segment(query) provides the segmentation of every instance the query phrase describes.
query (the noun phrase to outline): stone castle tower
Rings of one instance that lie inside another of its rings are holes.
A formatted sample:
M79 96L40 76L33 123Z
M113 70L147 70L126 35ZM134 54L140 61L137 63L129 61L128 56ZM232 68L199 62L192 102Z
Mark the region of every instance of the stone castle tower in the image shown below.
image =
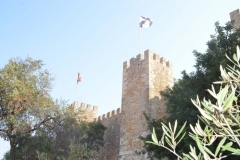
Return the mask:
M121 107L97 118L98 106L91 107L88 103L87 107L83 102L78 108L78 104L76 101L71 105L76 109L86 110L85 115L87 117L87 121L101 121L107 128L104 134L104 147L100 150L98 158L100 160L146 160L148 155L139 155L134 152L137 151L142 151L143 142L137 137L142 136L146 136L149 132L143 113L144 112L151 118L160 118L166 115L164 101L160 95L160 91L164 90L168 86L173 86L173 77L172 64L151 51L147 49L142 56L140 53L136 58L131 58L129 63L128 61L123 63L122 99L122 103ZM238 9L230 13L231 20L235 20L234 28L240 28L240 10Z
M142 151L142 141L138 138L140 135L144 136L148 131L146 121L143 112L144 112L151 118L157 118L165 116L165 107L164 102L161 98L160 91L164 90L167 86L173 86L173 78L172 65L170 62L166 62L165 58L160 58L158 54L153 54L151 50L146 50L143 57L140 53L136 58L132 58L129 62L124 62L123 67L123 76L122 99L122 122L120 126L120 140L119 159L135 159L137 160L142 159L134 151Z
M164 90L168 86L173 86L173 77L172 64L168 61L167 63L164 57L160 58L158 54L156 54L149 50L146 50L144 55L140 54L135 58L131 58L130 62L124 62L123 67L122 96L122 107L96 118L97 106L92 107L88 104L86 108L83 102L79 108L78 103L74 101L73 107L85 110L89 121L92 121L95 117L95 121L101 121L107 128L104 135L104 145L99 154L99 159L104 160L115 160L120 159L125 160L134 159L136 160L147 159L147 155L138 155L134 152L143 150L143 142L138 138L140 135L145 136L149 133L143 111L151 118L159 118L166 115L164 102L160 95L160 91Z

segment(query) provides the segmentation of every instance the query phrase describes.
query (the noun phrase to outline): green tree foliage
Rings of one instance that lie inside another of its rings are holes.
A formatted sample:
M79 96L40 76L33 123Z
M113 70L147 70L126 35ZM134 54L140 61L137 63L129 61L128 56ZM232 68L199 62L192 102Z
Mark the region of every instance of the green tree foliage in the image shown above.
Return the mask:
M193 53L196 58L196 63L194 66L196 71L189 74L184 71L182 73L182 78L177 81L171 89L167 89L161 93L167 101L167 112L170 116L166 118L165 122L169 122L174 123L177 116L179 124L184 124L185 121L192 123L195 123L197 120L198 109L191 103L190 99L195 99L197 94L200 99L209 98L214 101L212 97L207 94L206 89L211 87L212 82L220 80L220 74L219 67L221 64L224 68L230 63L225 57L226 53L231 58L235 52L235 48L237 44L240 44L240 28L233 33L233 27L232 22L228 22L225 26L220 26L218 22L214 24L216 33L210 36L211 38L207 43L207 49L205 53L201 53L195 50ZM154 148L146 143L146 148L148 152L154 152L154 157L161 158L169 155L165 153L162 148ZM186 152L188 149L188 144L193 144L194 142L191 138L187 137L183 139L182 147L177 147L176 151L182 152ZM155 129L160 131L156 133L162 133L162 128L159 123ZM161 122L158 120L154 120L149 122L149 127L155 125L152 125L156 122ZM190 128L188 125L185 128L186 133L190 131ZM150 135L145 138L145 140L152 139ZM217 91L220 88L216 88ZM181 125L178 126L181 127Z
M89 159L93 158L97 156L97 152L103 144L103 138L105 127L99 122L91 122L81 121L85 118L84 115L84 111L80 110L75 113L71 106L68 106L64 101L59 102L55 102L54 119L53 123L44 125L40 127L32 134L28 134L18 139L18 145L15 151L15 157L20 160L23 159L35 160L40 159L53 159L66 160L85 159ZM5 156L5 160L11 159L8 152Z
M6 140L10 141L10 154L13 160L14 158L14 154L21 140L20 139L27 136L26 134L32 133L36 130L41 126L47 123L51 123L52 117L52 110L53 102L51 97L49 93L51 90L51 83L53 79L50 73L46 70L42 70L43 64L41 60L34 60L29 57L24 60L19 58L10 59L8 64L4 68L0 70L0 136Z
M70 147L69 160L91 160L95 159L97 155L95 154L98 154L94 151L88 148L90 147L85 143L86 144L71 144Z
M21 160L48 159L70 159L83 156L88 159L91 157L95 157L98 150L103 143L103 136L105 128L100 122L88 122L84 121L85 118L83 113L84 111L75 112L65 101L53 101L50 95L52 78L51 74L46 70L42 70L43 64L41 60L34 60L29 57L25 59L18 58L10 59L8 64L4 68L0 70L0 136L10 142L10 151L5 155L5 159L9 160L13 160L17 159Z
M96 153L103 144L103 138L104 132L106 128L99 122L89 122L83 121L84 117L83 111L79 110L77 112L73 111L71 107L68 107L64 112L64 113L61 125L57 127L56 134L56 144L59 151L61 151L57 154L63 156L61 157L70 158L73 156L80 157L84 155L83 160L85 156L88 157L92 157L96 156Z
M167 100L167 111L169 114L168 120L174 121L176 117L179 117L179 121L183 124L186 120L189 122L195 122L197 118L196 117L197 109L193 105L190 100L192 98L196 98L196 95L198 95L200 99L205 97L210 98L206 91L206 89L211 87L212 82L219 80L220 76L219 66L221 65L225 68L229 62L225 57L226 54L231 57L232 57L235 52L235 48L237 44L240 44L240 29L233 33L233 27L231 22L227 22L225 26L220 26L219 23L215 23L216 31L215 35L211 35L211 40L207 42L207 49L205 53L201 53L193 50L193 52L196 58L196 62L195 67L196 71L188 74L184 71L182 73L182 78L177 81L172 89L168 89L162 93Z
M161 159L165 157L168 157L170 159L175 159L176 156L172 154L167 150L163 148L159 147L156 145L150 145L147 143L146 142L144 147L145 147L148 153L150 159L156 158ZM162 123L166 122L166 119L152 119L151 121L145 112L144 115L147 121L149 131L150 130L152 130L152 128L155 128L156 132L158 135L162 135L163 133L162 127ZM150 134L145 137L140 136L139 138L144 142L147 141L151 141L152 139L152 135ZM137 154L144 154L147 152L144 150L140 152L137 152Z
M229 57L228 59L235 65L231 66L228 64L227 71L220 67L221 75L221 81L215 82L215 86L208 90L209 95L215 100L214 104L210 99L206 101L205 97L201 102L198 96L196 100L192 100L192 102L198 110L200 114L199 119L204 123L204 127L201 126L199 120L194 126L190 125L191 131L188 135L195 141L195 145L190 145L190 151L185 153L181 152L176 152L176 146L178 145L182 138L177 138L186 136L183 132L186 123L178 131L177 127L178 125L176 120L173 126L169 122L169 125L162 124L163 133L160 141L159 142L155 131L153 128L152 141L147 142L147 143L156 145L165 148L171 152L180 159L193 160L217 160L225 158L231 160L233 155L237 159L239 159L240 153L240 141L239 134L240 126L239 128L240 120L240 107L238 103L239 101L240 92L239 88L240 84L240 52L237 46L237 54L233 54L233 62ZM216 84L221 84L219 92L215 92ZM216 147L210 147L214 145Z
M42 128L39 129L35 131L37 132L33 135L29 134L25 134L25 135L20 137L17 142L18 144L16 148L14 153L15 159L24 160L30 159L32 160L37 159L38 155L39 157L38 153L43 153L47 155L51 159L55 159L53 158L57 156L53 153L56 153L55 149L56 149L54 144L55 144L53 137L49 136L46 131ZM10 152L9 152L5 154L5 159L8 160L13 158L10 156Z

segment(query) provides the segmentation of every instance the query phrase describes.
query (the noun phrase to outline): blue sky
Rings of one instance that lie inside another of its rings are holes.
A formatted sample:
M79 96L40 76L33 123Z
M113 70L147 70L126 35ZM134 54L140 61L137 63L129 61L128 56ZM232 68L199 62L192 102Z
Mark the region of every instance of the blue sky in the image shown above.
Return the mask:
M50 1L44 0L0 0L0 69L5 66L10 58L19 57L25 58L29 56L35 59L42 59L45 64L45 68L52 72L56 79L53 84L52 96L56 99L61 99L68 100L70 104L75 98L76 81L78 70L81 74L82 80L78 87L78 95L77 100L88 104L97 105L99 108L99 115L109 112L121 106L122 72L122 66L123 62L129 60L139 54L139 15L151 18L153 20L153 24L150 28L142 29L142 37L141 54L145 50L149 49L172 62L174 70L174 77L177 79L181 78L181 71L186 70L188 73L194 70L193 66L195 62L192 52L195 49L202 52L206 51L206 42L210 39L210 35L215 33L214 28L214 24L217 20L222 25L230 20L229 13L236 9L240 8L239 0L231 0L227 1L219 0L214 0L210 1L206 0L197 1L189 0L171 0L167 1L159 0L131 0L133 1L125 0L90 0L86 1L80 0L62 1L64 0L54 0ZM0 142L0 158L9 147L8 142Z

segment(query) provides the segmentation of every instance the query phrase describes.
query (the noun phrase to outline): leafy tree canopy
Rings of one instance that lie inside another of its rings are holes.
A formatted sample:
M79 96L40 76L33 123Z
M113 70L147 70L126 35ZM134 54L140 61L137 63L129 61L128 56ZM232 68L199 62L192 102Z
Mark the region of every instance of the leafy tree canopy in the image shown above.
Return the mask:
M65 158L82 159L88 159L93 158L97 156L97 152L103 144L103 138L104 132L106 128L99 122L87 122L83 120L85 116L83 110L77 110L76 112L72 110L72 107L69 107L63 111L62 121L61 125L57 125L55 129L56 141L56 147L60 152L57 154L60 155Z
M199 160L208 160L233 159L239 159L240 152L239 125L240 123L239 118L240 108L238 104L239 100L238 101L239 96L240 72L239 70L240 66L239 59L240 61L240 54L239 47L237 47L237 54L233 54L233 61L227 55L227 57L233 64L233 66L228 65L227 69L223 69L220 65L221 77L221 81L214 82L214 85L212 85L212 90L208 89L208 93L216 100L216 103L213 103L209 100L204 99L201 102L197 96L196 100L191 100L198 110L200 112L198 116L199 120L195 125L190 124L191 132L189 132L189 136L195 141L195 146L189 145L189 152L184 153L180 153L176 152L176 148L179 144L184 136L187 134L183 132L186 125L186 121L181 129L177 129L178 123L176 119L174 125L170 123L167 125L163 123L162 124L163 133L160 142L153 127L152 140L154 141L148 141L145 143L153 144L161 147L166 149L176 156L178 160L179 159L190 160L194 159ZM216 84L219 85L220 83L220 88L219 92L216 92L215 89ZM203 127L201 126L200 121L204 123Z
M10 155L14 157L13 153L15 153L16 148L20 139L27 134L33 133L36 130L41 126L45 124L49 123L53 120L52 113L54 104L50 94L53 78L48 70L42 70L43 64L41 60L34 60L28 56L26 59L16 58L10 59L8 63L5 67L0 70L0 136L6 140L10 141Z
M195 72L187 73L184 70L182 73L182 78L177 81L172 88L167 89L161 93L165 97L167 101L167 112L169 115L165 121L166 122L170 122L173 124L177 116L179 124L184 124L185 121L192 123L194 123L197 121L197 117L198 111L191 102L191 99L195 99L197 94L200 99L206 98L210 99L214 101L212 97L207 94L206 89L211 88L212 82L220 80L220 73L219 66L222 65L224 69L229 63L231 65L224 55L228 55L228 57L232 57L235 52L235 47L240 44L240 28L233 32L233 22L227 22L225 26L220 26L217 21L215 24L215 29L216 33L210 36L211 39L206 43L208 48L205 53L201 53L195 50L194 49L193 53L196 58L196 63L194 66L196 70ZM161 158L169 155L161 148L155 148L147 144L146 146L147 151L155 153L155 157ZM180 152L188 152L188 145L193 143L192 139L187 137L183 141L181 147L175 149ZM160 123L160 120L149 121L149 127L155 127L156 130L162 130ZM187 132L190 131L190 127L186 125L185 129ZM147 140L151 140L150 135L144 139ZM215 88L217 92L220 88ZM161 134L163 132L159 131L157 132ZM178 126L181 127L181 125Z
M28 56L26 59L16 58L10 59L7 65L0 70L0 136L10 142L10 151L5 154L5 159L13 160L18 159L61 159L89 159L97 156L97 152L103 143L103 136L105 128L100 122L92 122L88 123L83 121L79 121L79 116L81 120L81 113L74 112L70 106L69 108L65 101L56 101L54 102L50 95L53 78L48 70L43 70L43 62L40 60L34 60Z

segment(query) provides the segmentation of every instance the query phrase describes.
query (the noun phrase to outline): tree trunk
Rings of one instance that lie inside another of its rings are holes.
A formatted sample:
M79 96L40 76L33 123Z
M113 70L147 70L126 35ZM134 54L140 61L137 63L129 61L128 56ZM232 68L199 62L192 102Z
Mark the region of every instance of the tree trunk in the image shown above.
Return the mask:
M9 137L10 143L10 160L15 160L16 158L16 136L14 135L12 135L10 139Z

